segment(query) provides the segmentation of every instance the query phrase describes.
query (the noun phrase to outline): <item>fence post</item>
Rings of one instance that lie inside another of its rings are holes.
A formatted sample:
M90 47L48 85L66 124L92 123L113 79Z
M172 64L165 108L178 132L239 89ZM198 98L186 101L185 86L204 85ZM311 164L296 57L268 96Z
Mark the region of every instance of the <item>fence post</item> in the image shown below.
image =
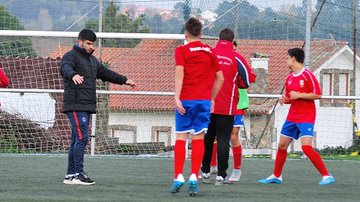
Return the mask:
M277 148L277 131L275 126L272 131L271 138L271 159L275 160L276 156Z

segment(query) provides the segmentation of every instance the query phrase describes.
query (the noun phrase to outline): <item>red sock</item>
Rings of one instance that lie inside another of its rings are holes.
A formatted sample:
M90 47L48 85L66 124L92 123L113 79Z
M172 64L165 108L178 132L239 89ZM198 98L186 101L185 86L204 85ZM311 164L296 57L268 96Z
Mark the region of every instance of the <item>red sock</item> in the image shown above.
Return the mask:
M240 145L236 147L231 148L233 149L233 157L234 163L233 168L236 169L241 169L242 153L242 145Z
M216 141L213 145L212 156L210 166L217 166L217 143Z
M274 168L273 173L275 176L276 177L280 177L282 172L283 167L285 163L287 156L287 150L285 150L278 148L277 154L276 156Z
M185 161L186 149L185 150L186 141L182 140L176 140L174 148L174 179L176 179L178 175L183 173L183 169Z
M195 174L197 178L201 165L204 154L204 140L202 139L195 139L197 140L192 140L192 144L191 161L191 174Z
M329 175L329 174L323 161L320 155L314 150L312 146L308 145L303 145L302 148L303 151L306 155L311 161L316 168L321 174L322 176L326 176Z

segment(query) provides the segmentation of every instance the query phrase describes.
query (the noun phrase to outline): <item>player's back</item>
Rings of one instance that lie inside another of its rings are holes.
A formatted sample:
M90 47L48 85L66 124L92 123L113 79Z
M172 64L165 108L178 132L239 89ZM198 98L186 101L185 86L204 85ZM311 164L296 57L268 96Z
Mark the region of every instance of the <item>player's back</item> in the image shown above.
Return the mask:
M212 87L214 83L215 77L215 72L219 71L216 59L210 46L203 44L199 41L195 41L177 48L175 53L176 65L180 65L184 67L184 75L183 84L180 97L181 100L210 100Z

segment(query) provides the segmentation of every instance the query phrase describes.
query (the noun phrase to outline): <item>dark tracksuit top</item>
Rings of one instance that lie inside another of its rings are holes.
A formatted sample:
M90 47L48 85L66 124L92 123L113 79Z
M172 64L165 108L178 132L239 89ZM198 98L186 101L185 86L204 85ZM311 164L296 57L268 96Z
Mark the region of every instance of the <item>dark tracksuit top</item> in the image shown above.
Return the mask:
M121 84L126 84L127 78L107 68L96 59L93 55L88 53L83 49L76 45L74 45L73 49L65 54L62 59L61 64L60 70L62 75L64 79L64 88L63 107L62 112L77 111L87 112L92 113L96 113L96 79L101 79L112 83ZM82 84L77 85L71 80L77 74L81 75L79 76L84 76L84 80Z
M74 45L73 49L65 54L62 59L60 70L61 74L64 79L64 84L63 107L62 112L68 116L72 127L71 140L69 150L67 174L72 175L83 172L84 153L88 140L89 115L96 112L96 79L102 79L103 81L107 81L118 84L125 84L128 78L108 69L102 64L90 53L88 53L83 49L76 45ZM83 84L75 84L72 79L77 74L84 77Z

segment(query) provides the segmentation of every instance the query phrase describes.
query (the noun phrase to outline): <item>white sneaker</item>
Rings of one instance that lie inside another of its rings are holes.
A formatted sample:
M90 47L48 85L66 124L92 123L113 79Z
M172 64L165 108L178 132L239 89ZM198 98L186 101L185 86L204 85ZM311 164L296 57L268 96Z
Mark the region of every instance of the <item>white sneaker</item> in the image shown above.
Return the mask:
M215 185L228 185L232 183L228 181L227 177L223 178L222 176L216 176L216 180Z
M234 182L238 182L240 179L242 173L240 169L233 169L232 173L229 179L229 181Z
M210 169L210 174L217 174L218 171L217 166L211 166Z
M74 177L73 175L71 176L65 175L65 177L63 181L64 185L65 184L71 185L75 183L73 181Z
M201 178L202 182L206 184L210 183L210 175L212 174L208 173L205 173L201 172Z

